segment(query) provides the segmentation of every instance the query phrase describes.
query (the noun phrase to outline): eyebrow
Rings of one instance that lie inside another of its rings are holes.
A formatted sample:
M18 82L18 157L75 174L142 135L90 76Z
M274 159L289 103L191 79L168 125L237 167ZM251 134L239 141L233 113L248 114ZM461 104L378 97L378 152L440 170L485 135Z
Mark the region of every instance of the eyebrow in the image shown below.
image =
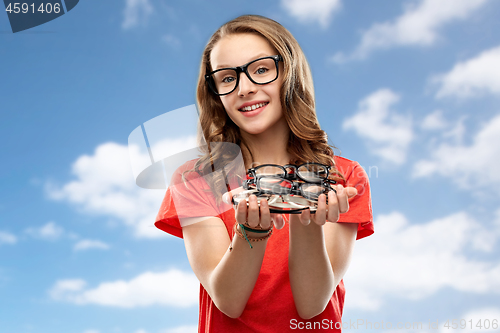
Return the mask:
M271 54L269 55L266 53L259 53L250 60L245 63L246 64L254 60L264 57L272 56L275 54ZM231 66L226 64L222 64L213 69L214 70L216 70L224 68L233 68L238 66ZM241 66L240 64L239 66Z

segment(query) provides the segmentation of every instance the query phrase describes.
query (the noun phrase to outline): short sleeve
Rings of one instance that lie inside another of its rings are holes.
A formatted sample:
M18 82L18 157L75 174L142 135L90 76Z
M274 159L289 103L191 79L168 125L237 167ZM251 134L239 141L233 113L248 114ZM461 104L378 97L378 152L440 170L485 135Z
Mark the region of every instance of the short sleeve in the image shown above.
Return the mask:
M155 226L159 229L177 237L183 238L182 232L182 228L180 224L180 221L177 215L170 188L167 189L167 190L159 211L156 217Z
M353 164L348 167L341 167L340 170L349 171L343 175L346 179L345 186L355 187L359 193L354 198L349 201L349 208L348 212L341 214L338 223L358 223L357 240L368 236L374 233L374 228L372 210L370 187L368 177L364 169L356 162L349 161Z
M194 171L189 171L194 169L194 161L190 161L178 169L173 176L162 203L156 218L155 225L158 228L174 236L182 238L182 222L184 218L207 216L220 216L221 212L229 207L221 207L217 205L212 192L208 184L203 177Z

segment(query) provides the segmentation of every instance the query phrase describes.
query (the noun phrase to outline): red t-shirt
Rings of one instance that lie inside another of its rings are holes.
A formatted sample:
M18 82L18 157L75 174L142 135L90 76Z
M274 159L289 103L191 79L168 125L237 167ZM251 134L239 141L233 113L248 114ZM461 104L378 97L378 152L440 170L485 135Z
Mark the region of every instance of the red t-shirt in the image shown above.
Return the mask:
M288 261L289 230L286 226L280 230L275 229L268 242L261 270L252 293L241 316L236 319L228 317L218 309L204 288L200 283L199 332L233 333L260 332L292 332L302 328L310 332L340 332L345 293L343 281L339 283L326 308L321 314L309 320L302 320L296 310L289 280ZM216 216L224 222L230 238L232 238L232 229L235 223L235 212L231 205L223 204L217 205L206 181L192 172L185 174L186 178L181 180L182 171L193 169L195 159L182 166L172 178L171 184L167 191L156 219L155 226L168 233L182 238L182 230L180 218L187 217ZM336 166L346 179L345 186L357 187L358 195L349 201L349 211L341 215L338 223L358 223L357 240L370 235L374 232L368 175L358 163L341 157L335 157Z

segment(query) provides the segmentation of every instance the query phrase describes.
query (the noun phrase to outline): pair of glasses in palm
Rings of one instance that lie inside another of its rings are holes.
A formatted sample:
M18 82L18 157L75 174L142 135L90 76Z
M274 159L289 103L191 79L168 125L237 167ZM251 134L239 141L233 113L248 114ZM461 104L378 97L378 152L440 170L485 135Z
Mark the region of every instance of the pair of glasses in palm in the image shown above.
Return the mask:
M212 92L219 96L230 94L236 89L240 80L240 74L245 73L249 80L255 84L262 85L270 83L276 80L279 75L279 61L283 61L283 58L279 55L273 55L256 59L244 65L238 67L224 68L218 69L205 75L205 79Z
M326 193L331 190L336 191L331 186L336 181L328 179L330 167L319 163L306 163L298 166L294 165L287 165L283 166L272 164L265 164L248 170L247 175L247 179L242 186L246 189L255 189L265 194L288 195L300 195L310 200L317 200L320 194Z
M306 163L298 166L294 165L287 165L283 166L271 164L265 164L248 170L247 177L243 184L244 191L237 196L235 202L244 199L248 200L249 195L255 194L259 198L266 198L272 213L276 212L297 213L305 209L309 209L313 212L316 210L318 197L322 194L326 194L330 191L336 191L331 185L337 183L333 180L328 179L330 167L319 163Z

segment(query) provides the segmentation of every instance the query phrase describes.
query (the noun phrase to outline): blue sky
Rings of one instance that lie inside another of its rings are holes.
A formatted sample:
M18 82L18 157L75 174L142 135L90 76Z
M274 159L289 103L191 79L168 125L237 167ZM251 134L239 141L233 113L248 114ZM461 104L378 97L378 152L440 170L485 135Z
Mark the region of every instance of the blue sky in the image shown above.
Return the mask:
M500 2L489 0L396 1L297 0L287 1L201 1L120 0L114 1L82 1L70 12L39 27L12 35L6 12L0 15L0 154L0 333L15 333L175 333L196 332L197 317L197 287L181 240L163 234L152 226L163 192L136 187L127 148L129 134L138 126L159 115L194 103L200 56L207 39L223 23L242 14L260 14L277 20L292 32L301 45L311 65L315 85L318 116L332 143L342 150L342 156L358 161L370 175L376 233L356 244L355 255L345 281L347 292L344 320L401 323L423 322L423 329L401 329L408 332L427 332L428 321L439 321L439 332L454 332L442 326L448 320L500 320L500 172L500 21ZM370 330L361 325L344 331ZM494 331L470 327L465 331ZM181 135L169 139L184 142Z

